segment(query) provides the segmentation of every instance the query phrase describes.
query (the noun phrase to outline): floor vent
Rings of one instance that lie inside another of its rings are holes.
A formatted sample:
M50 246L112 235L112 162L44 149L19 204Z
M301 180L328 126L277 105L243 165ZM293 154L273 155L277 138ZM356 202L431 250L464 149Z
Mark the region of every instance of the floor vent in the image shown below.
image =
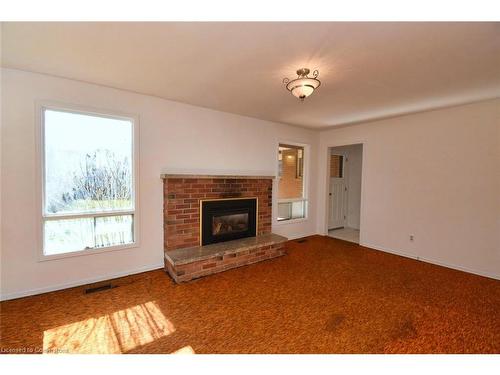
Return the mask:
M109 284L101 285L96 287L86 288L84 293L87 294L98 292L111 289L117 287L110 283Z
M300 239L295 242L299 243L303 243L307 242L307 239Z

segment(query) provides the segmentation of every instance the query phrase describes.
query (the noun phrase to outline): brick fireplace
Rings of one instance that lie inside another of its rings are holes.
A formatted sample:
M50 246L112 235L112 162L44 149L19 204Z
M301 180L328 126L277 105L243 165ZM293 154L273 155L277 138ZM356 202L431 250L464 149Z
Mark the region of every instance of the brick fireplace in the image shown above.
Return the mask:
M272 211L272 176L226 176L180 175L162 174L164 185L164 235L165 267L169 274L178 282L185 281L228 269L283 255L285 238L271 233ZM209 244L205 238L212 236L216 239ZM207 220L202 227L202 215Z

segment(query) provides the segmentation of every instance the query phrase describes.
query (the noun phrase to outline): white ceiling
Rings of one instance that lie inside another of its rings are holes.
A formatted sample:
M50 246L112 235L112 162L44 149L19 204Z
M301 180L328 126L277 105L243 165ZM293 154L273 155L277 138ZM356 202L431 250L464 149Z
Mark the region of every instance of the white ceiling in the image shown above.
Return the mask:
M4 23L2 35L2 66L44 73L133 91L223 111L308 127L321 128L471 101L500 96L500 23L228 23ZM296 69L301 68L319 69L322 86L302 103L285 90L282 83L284 77L294 78Z

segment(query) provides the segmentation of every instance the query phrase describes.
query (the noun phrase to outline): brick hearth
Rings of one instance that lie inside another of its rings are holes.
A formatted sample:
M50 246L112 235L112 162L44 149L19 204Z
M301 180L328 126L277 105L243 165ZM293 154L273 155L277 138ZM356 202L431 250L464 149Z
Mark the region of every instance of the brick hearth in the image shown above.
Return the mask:
M269 234L256 237L249 237L232 241L213 244L185 249L181 249L165 252L165 263L167 271L176 282L181 282L186 281L246 265L285 255L285 251L284 244L287 238L274 234Z

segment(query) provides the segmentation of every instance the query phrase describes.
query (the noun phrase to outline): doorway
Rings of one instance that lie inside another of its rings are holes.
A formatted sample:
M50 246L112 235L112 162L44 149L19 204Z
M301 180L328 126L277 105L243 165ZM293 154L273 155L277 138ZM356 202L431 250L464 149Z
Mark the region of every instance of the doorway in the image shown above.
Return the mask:
M354 144L346 146L332 147L329 150L329 165L328 218L328 235L335 238L357 243L359 243L361 192L362 160L363 144Z

